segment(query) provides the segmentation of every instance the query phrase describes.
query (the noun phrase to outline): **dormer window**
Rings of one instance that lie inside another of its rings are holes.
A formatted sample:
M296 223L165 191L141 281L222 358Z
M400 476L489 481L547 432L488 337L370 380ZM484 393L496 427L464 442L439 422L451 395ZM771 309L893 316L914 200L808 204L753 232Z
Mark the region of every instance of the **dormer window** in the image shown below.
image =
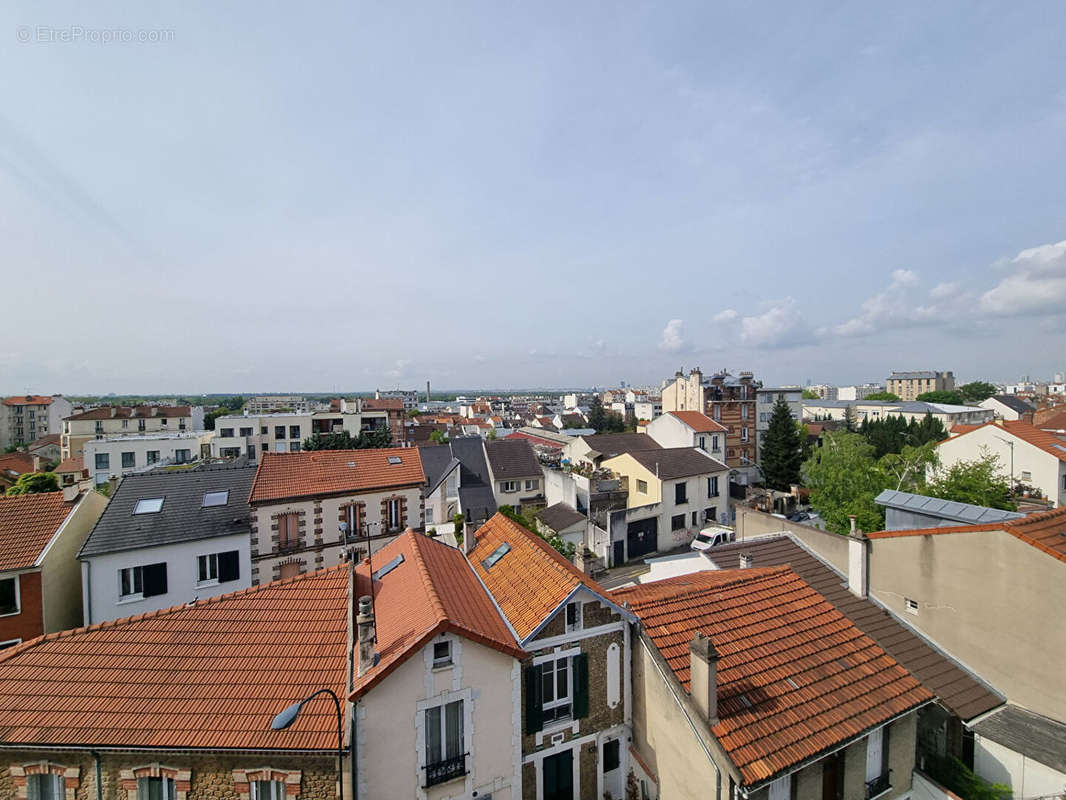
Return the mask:
M449 666L452 664L452 645L451 641L438 641L433 644L433 668Z
M134 515L154 513L159 513L163 506L165 498L161 497L159 498L151 498L138 500L133 512Z

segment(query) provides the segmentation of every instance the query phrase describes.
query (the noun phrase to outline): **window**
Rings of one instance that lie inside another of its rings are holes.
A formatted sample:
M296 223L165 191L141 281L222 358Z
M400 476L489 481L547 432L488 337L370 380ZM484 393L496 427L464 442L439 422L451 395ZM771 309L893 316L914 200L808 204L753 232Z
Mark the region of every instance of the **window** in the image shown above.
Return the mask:
M918 615L920 607L918 601L909 598L905 598L905 610L909 613L914 615Z
M153 451L147 451L146 456L146 463L149 465L157 463L160 459L160 451L157 450Z
M1022 481L1031 481L1032 479L1031 472L1027 470L1022 470L1020 478Z
M63 800L64 795L63 778L57 774L36 774L27 776L27 800Z
M103 425L102 421L96 421L94 431L96 433L103 433Z
M450 641L442 641L433 643L433 668L448 666L452 665L452 650Z
M123 600L144 598L166 594L167 590L167 572L165 562L147 565L119 569L120 588L119 599Z
M143 433L146 429L146 423L144 419L138 419L138 431Z
M787 775L772 782L769 787L768 800L791 800L791 775Z
M98 470L104 470L109 469L109 453L95 453L95 468Z
M699 436L698 441L698 447L701 449L705 449L706 445L706 436Z
M198 556L198 583L217 582L218 575L217 566L217 554L204 555Z
M721 406L715 403L713 410L713 418L717 421L721 421Z
M264 435L268 434L268 427L266 426L261 426L261 434Z
M434 524L435 521L434 516L434 508L431 506L427 506L425 510L425 520L426 524Z
M672 516L671 521L671 530L675 531L683 529L685 526L685 515L683 514Z
M694 510L691 513L691 523L692 527L696 527L698 524L698 512Z
M123 419L121 423L121 427L124 429L128 428L128 419Z
M292 439L297 439L297 440L301 438L301 431L299 425L289 425L289 438Z
M565 613L566 613L565 631L568 633L574 631L582 630L583 618L583 603L577 602L571 602L566 605Z
M0 579L0 616L12 615L20 613L20 595L19 578L17 575L9 578Z
M168 425L168 419L164 417L164 418L161 419L161 424L164 428Z
M234 428L221 428L219 431L219 436L222 438L228 438L233 437L234 433Z
M393 531L401 527L400 499L392 499L387 501L387 524L388 530Z
M249 437L253 435L253 428L249 427L243 427L239 429L239 435L242 437Z
M19 639L15 639L3 641L0 641L0 651L17 645L23 642L20 637Z
M535 479L530 480L525 480L525 490L530 491L539 489L539 480Z
M548 661L541 665L541 679L542 717L545 722L568 719L572 716L572 672L569 656Z
M719 495L718 480L717 476L707 477L707 489L708 497L716 497Z
M164 777L143 777L138 779L138 800L176 800L176 786L173 779Z
M749 416L749 406L745 404L742 404L741 409L741 420L747 420Z
M603 750L603 772L609 772L620 767L620 739L613 739L604 743Z
M741 441L746 443L749 439L749 428L745 426L741 428Z
M648 485L647 481L637 479L636 483L638 492L645 494L649 493L648 492Z
M298 514L294 513L281 514L278 518L279 546L280 549L290 549L299 546Z
M704 509L704 522L712 523L716 522L717 516L717 511L716 507L711 506Z
M885 728L881 727L871 732L867 738L865 779L866 785L866 798L878 797L888 791L891 787L889 780L890 776L888 753L888 739L884 736Z
M120 568L120 599L125 599L143 596L142 567Z
M507 493L512 492L516 492L520 489L520 485L518 481L502 481L501 484L501 491Z
M229 459L234 459L239 458L241 453L240 448L235 447L233 448L220 448L219 454L222 458Z
M493 566L505 555L512 549L509 543L503 543L486 558L482 562L482 566L487 570Z
M285 439L286 427L283 425L279 426L275 426L274 431L274 439L279 440Z
M121 452L121 464L122 468L131 468L135 467L135 452Z
M687 482L680 482L675 485L675 505L679 505L687 503Z
M165 498L148 498L138 500L133 511L135 515L152 513L156 513L160 512L163 506Z
M297 441L292 441L289 445L289 452L297 452L301 451L302 447L301 442Z
M718 451L720 448L719 436L715 434L712 438L712 451Z
M270 780L258 780L250 783L251 792L249 800L285 800L286 796L284 783L280 781Z
M426 775L425 786L430 786L446 782L466 774L463 746L463 700L458 700L425 710L425 743L426 747L425 762Z
M202 507L225 506L228 502L228 490L208 492L203 495Z
M222 583L237 580L239 576L239 556L238 551L225 551L225 552L202 555L197 557L198 573L198 583Z

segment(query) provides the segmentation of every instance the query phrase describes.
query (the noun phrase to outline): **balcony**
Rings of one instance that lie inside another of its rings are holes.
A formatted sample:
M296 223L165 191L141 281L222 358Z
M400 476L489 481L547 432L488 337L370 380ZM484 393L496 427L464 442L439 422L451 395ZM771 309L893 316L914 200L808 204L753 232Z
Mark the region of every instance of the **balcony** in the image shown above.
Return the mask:
M865 783L866 788L865 795L866 800L871 800L885 793L891 789L890 779L889 778L891 770L889 770L880 776Z
M465 764L465 760L468 754L464 754L425 766L426 778L424 788L447 782L459 777L464 776L467 772Z

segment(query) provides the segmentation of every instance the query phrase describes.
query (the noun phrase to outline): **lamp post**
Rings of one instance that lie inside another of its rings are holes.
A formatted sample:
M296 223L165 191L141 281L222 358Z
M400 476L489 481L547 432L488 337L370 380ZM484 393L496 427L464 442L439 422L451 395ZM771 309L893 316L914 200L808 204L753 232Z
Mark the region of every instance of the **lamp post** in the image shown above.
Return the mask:
M999 436L994 437L1008 445L1010 449L1010 496L1012 501L1015 493L1014 474L1014 446L1015 444L1013 440L1009 440Z
M337 732L338 779L339 800L343 800L343 748L341 704L336 694L327 687L316 691L304 699L289 706L277 714L271 722L271 729L280 731L286 729L296 720L305 704L319 695L328 694L332 699L336 708Z

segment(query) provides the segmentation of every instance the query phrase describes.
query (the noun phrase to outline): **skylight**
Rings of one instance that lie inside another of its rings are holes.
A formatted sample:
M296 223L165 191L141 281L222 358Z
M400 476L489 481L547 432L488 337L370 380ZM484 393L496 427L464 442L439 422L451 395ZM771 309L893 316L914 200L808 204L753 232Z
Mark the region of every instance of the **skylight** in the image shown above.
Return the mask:
M372 574L373 580L379 580L404 562L404 556L401 554L396 556Z
M208 492L203 495L202 507L223 506L228 503L228 490L223 490L221 491Z
M157 513L161 511L165 498L162 497L158 498L139 499L133 511L134 515L142 514Z
M387 456L387 460L389 464L402 464L402 458L398 456Z
M494 566L499 560L511 550L510 544L504 543L497 548L492 554L482 561L482 566L487 570Z

